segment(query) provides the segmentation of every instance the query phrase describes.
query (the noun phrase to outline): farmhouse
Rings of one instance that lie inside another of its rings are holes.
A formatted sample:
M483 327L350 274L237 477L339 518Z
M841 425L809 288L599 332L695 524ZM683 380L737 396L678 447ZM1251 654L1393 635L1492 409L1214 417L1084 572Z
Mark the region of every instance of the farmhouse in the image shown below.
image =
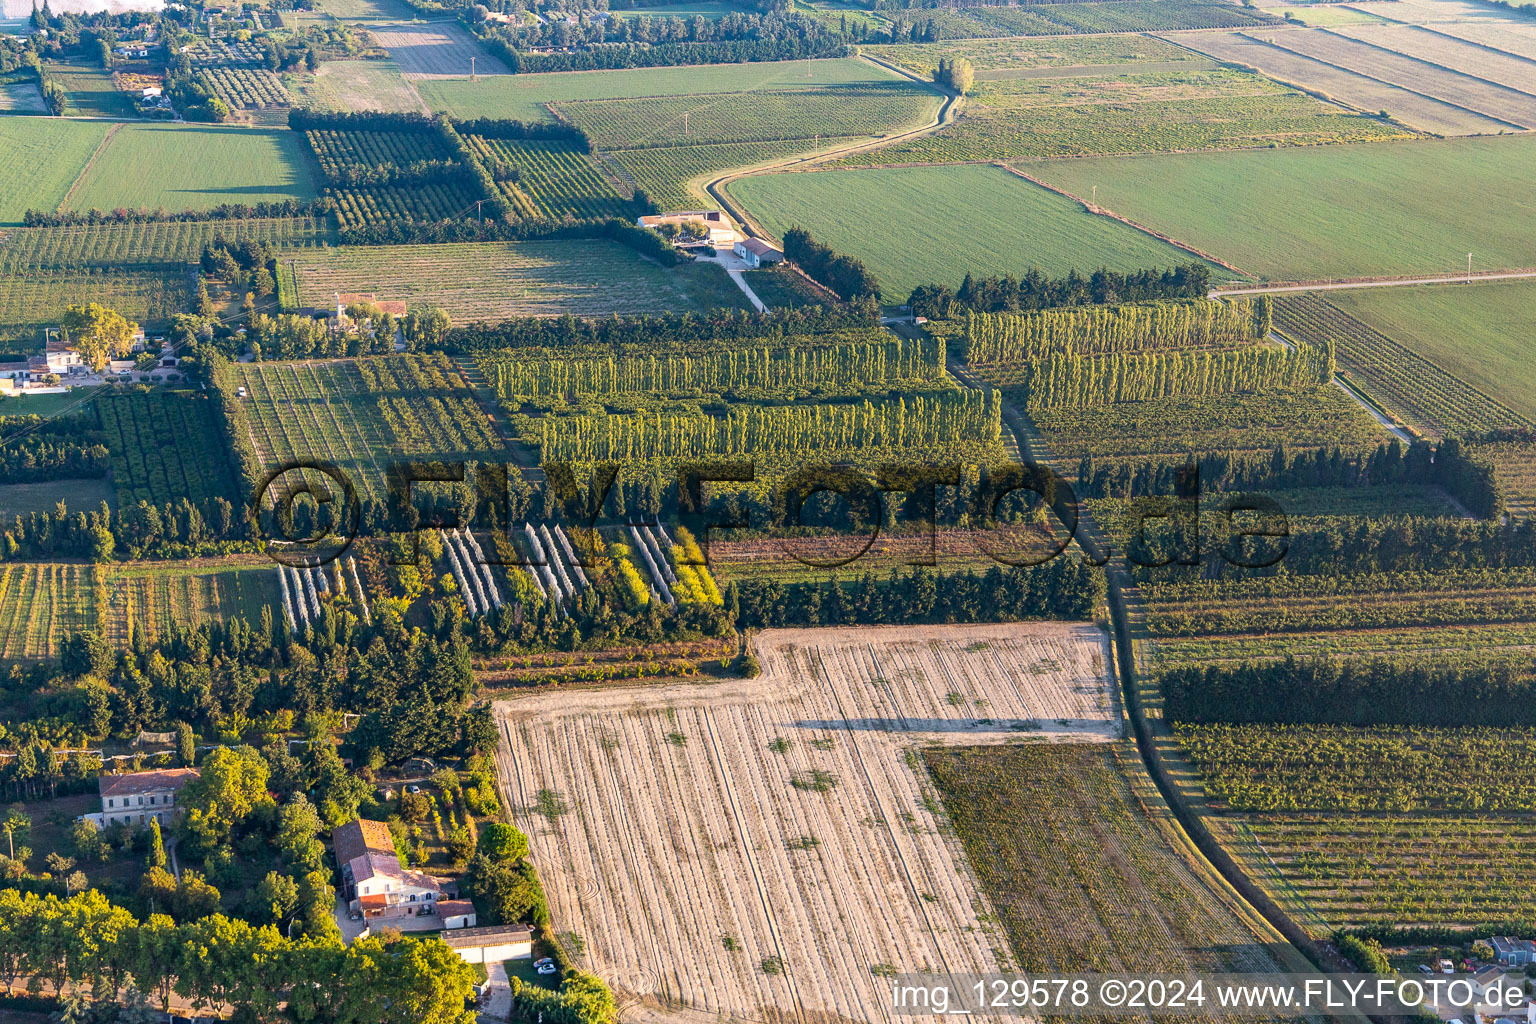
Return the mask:
M80 819L101 827L120 824L145 826L152 819L163 825L168 824L175 814L177 793L189 782L199 777L199 772L191 767L99 776L101 811L84 815Z
M1536 963L1536 943L1528 939L1519 939L1507 936L1496 936L1488 940L1494 951L1494 958L1498 963L1508 966L1524 966Z
M370 924L392 919L436 915L438 903L457 895L450 881L403 868L399 862L388 826L381 822L358 819L338 827L332 833L333 847L340 870L344 895L350 911L361 914ZM462 918L466 913L463 907L455 907L455 917ZM466 914L473 916L472 905Z
M756 268L781 261L783 257L782 252L773 246L757 238L746 238L735 243L734 251L749 267Z
M462 927L441 934L442 940L459 954L468 963L489 963L514 959L526 959L531 957L533 933L531 929L519 926Z
M702 223L706 229L707 243L716 246L730 246L735 242L736 232L730 221L719 211L676 211L653 215L645 215L638 218L638 226L656 231L666 225L680 228L691 223Z

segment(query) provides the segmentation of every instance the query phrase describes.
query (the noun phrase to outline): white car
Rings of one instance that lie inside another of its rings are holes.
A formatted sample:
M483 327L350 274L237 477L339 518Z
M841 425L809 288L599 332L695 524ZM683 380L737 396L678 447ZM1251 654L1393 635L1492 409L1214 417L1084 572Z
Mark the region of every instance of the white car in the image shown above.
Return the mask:
M552 975L558 972L558 967L552 958L542 958L534 963L534 967L537 974L542 975Z

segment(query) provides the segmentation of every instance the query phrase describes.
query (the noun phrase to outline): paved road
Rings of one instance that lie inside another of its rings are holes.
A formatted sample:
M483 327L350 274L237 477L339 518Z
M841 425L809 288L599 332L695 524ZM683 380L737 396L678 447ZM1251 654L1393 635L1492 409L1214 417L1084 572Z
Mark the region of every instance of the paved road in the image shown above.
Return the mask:
M1248 287L1231 289L1212 289L1210 297L1296 292L1339 290L1452 283L1475 283L1485 281L1536 278L1536 270L1523 270L1491 273L1460 274L1402 279L1366 279L1357 281L1310 284L1292 284Z

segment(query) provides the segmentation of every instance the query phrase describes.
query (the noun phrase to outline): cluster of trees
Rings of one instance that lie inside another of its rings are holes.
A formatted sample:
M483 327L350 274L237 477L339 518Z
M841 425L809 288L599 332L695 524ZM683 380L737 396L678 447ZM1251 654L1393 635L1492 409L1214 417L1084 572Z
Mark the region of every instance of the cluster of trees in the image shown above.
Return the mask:
M109 360L125 358L131 351L140 327L115 311L94 302L68 306L61 319L63 337L78 350L82 359L92 370L99 372L105 368Z
M1169 496L1181 493L1181 482L1198 480L1202 493L1305 488L1385 487L1412 484L1439 486L1480 518L1487 519L1503 514L1504 498L1491 464L1453 438L1442 443L1419 442L1406 446L1396 439L1365 455L1346 455L1338 448L1289 453L1281 444L1268 456L1219 453L1176 461L1116 461L1108 465L1098 464L1090 454L1080 458L1076 481L1077 497L1088 499Z
M793 226L784 235L784 254L810 276L846 301L878 301L881 293L875 278L863 263L851 257L838 254L828 247L816 242L807 231Z
M937 67L933 70L933 81L961 95L968 93L974 85L975 75L974 67L969 60L963 57L957 57L952 59L941 57Z
M1244 345L1268 337L1272 324L1272 301L1268 295L1219 301L1204 298L1168 300L1110 306L1065 307L1014 313L966 313L964 357L968 363L1004 363L1028 361L1055 354L1097 355L1101 354Z
M1529 728L1536 725L1536 660L1527 655L1510 661L1447 663L1386 659L1291 659L1270 663L1178 668L1162 674L1162 687L1168 714L1174 722L1317 723L1348 725L1488 726Z
M719 19L634 18L580 19L573 24L557 14L544 23L510 25L470 20L489 48L515 72L523 73L789 60L845 56L849 51L846 36L813 18L789 12L761 14L732 12Z
M894 569L883 579L869 571L846 583L838 579L789 583L759 579L730 582L724 600L739 626L759 628L856 624L936 623L1006 621L1034 618L1091 619L1106 597L1104 573L1079 558L1064 554L1037 566L993 567L980 576L972 572L940 574L920 567L906 573Z
M1206 298L1209 289L1210 271L1205 263L1195 262L1163 270L1145 269L1125 274L1101 268L1085 278L1075 269L1063 278L1051 279L1035 268L1020 278L1012 276L976 279L968 272L958 292L943 284L922 285L913 290L907 304L915 315L935 319L955 317L967 312L1013 312L1092 304L1110 304L1165 299Z
M1082 356L1068 354L1050 355L1024 368L1020 383L1029 411L1070 408L1093 408L1117 403L1146 401L1172 397L1189 397L1311 388L1331 383L1336 367L1333 341L1322 347L1300 342L1292 349L1262 344L1236 349L1202 349Z
M205 246L200 257L200 266L203 277L220 280L233 291L246 290L257 297L264 297L276 291L274 272L277 250L268 243L248 238L238 243L231 243L221 235L215 235L214 239ZM198 309L199 314L206 315L212 310Z
M347 307L346 312L355 325L368 325L368 330L333 330L326 320L299 314L280 313L275 316L257 313L252 318L247 340L256 359L280 359L330 358L392 352L397 318L374 305L365 303Z
M92 416L77 415L49 418L27 415L0 417L0 436L5 438L4 446L0 448L0 479L8 483L30 483L61 479L103 478L110 467L110 454L98 425Z
M1293 524L1277 568L1293 575L1326 575L1464 568L1504 568L1536 565L1536 522L1529 520L1504 523L1498 520L1419 519L1410 517L1367 519L1333 517L1323 520L1309 520L1301 530Z
M292 1021L307 1024L473 1024L476 1015L465 1007L475 981L468 965L441 940L372 935L346 946L338 939L289 939L273 926L255 926L217 913L180 924L162 913L139 918L91 889L64 899L5 889L0 890L0 972L11 986L28 978L62 991L68 986L89 990L94 1000L156 1006L167 1013L175 996L201 1011L232 1005L237 1020L256 1022Z
M0 554L6 559L86 558L96 561L142 557L152 553L174 558L194 553L216 553L219 542L237 541L247 536L246 517L225 498L215 497L197 503L184 497L158 506L144 501L113 511L104 501L96 510L70 512L62 501L53 511L37 511L17 516L0 533Z

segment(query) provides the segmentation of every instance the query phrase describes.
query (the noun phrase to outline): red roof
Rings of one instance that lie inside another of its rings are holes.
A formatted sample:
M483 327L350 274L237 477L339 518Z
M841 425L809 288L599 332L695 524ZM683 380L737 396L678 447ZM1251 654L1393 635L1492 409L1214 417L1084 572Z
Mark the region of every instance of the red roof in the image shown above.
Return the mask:
M105 797L130 796L167 790L177 791L193 779L200 777L198 771L192 768L179 768L162 770L99 776L100 796Z

